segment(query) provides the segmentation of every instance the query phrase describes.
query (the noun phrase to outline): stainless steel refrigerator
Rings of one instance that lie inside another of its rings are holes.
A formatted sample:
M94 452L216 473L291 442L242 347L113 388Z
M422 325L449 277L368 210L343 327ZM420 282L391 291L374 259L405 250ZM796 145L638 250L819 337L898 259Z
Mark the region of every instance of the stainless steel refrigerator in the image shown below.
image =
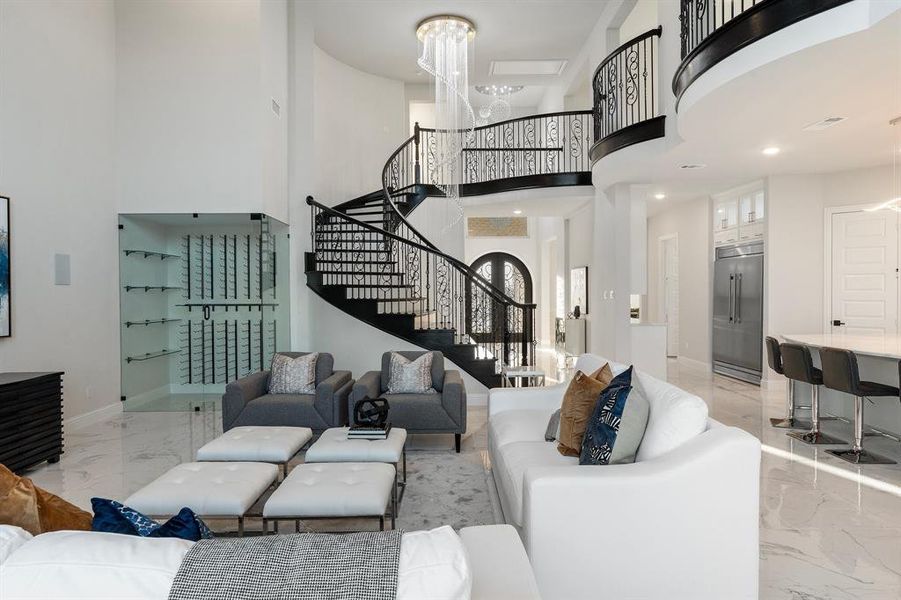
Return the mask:
M762 241L717 249L714 270L713 327L713 368L714 372L760 385L762 373L763 331L763 278L764 258Z

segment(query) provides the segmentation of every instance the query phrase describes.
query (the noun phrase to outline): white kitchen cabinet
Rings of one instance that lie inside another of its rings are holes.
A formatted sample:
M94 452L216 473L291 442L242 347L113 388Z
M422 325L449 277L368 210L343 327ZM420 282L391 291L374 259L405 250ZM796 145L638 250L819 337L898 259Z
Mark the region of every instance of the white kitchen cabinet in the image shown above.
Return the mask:
M765 190L758 184L751 186L745 186L714 197L713 214L713 234L714 246L721 246L746 241L759 240L764 237L766 212L765 201Z

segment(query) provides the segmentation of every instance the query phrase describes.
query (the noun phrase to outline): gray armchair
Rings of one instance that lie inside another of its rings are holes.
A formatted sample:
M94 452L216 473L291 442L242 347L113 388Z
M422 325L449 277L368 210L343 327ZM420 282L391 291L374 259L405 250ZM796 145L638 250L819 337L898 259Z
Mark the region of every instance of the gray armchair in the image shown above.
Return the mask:
M269 370L261 371L229 383L223 396L222 405L223 431L239 426L287 426L308 427L318 432L333 427L339 427L347 424L348 399L354 384L350 371L334 371L334 357L328 353L320 353L316 362L315 394L268 394ZM295 358L309 353L304 352L282 352L278 354Z
M406 429L410 433L453 433L455 437L455 449L459 454L462 434L466 431L466 414L467 410L466 391L460 372L455 370L445 371L443 353L433 351L432 374L432 382L437 394L387 394L390 365L390 351L382 355L381 371L369 371L359 379L354 386L348 406L351 421L353 421L353 407L355 402L366 397L374 398L383 397L387 399L390 406L389 419L394 426ZM398 353L413 361L427 351L402 351Z

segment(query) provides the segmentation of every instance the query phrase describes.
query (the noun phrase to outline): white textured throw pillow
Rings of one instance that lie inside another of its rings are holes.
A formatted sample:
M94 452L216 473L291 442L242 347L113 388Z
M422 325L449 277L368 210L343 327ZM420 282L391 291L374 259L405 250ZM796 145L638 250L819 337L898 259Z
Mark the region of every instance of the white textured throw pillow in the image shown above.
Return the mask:
M392 394L407 393L437 393L432 386L431 370L433 359L433 354L429 352L412 361L398 353L391 352L388 386L388 393Z
M459 535L448 525L426 531L404 532L402 540L399 558L397 600L467 600L471 597L472 575L465 547Z
M16 550L34 537L28 532L20 527L9 525L0 525L0 566L4 563L9 556L13 554Z
M270 394L312 394L315 390L315 375L318 353L312 353L295 358L280 354L273 354L268 390Z

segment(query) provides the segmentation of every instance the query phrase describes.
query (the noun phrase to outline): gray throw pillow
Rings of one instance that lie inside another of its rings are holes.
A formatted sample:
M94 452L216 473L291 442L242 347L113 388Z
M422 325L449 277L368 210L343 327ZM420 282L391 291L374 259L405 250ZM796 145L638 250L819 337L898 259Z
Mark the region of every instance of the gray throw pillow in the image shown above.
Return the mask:
M292 358L281 354L273 354L268 390L269 394L312 394L315 390L315 372L318 353L311 353L296 358Z
M560 427L560 420L561 410L557 409L551 416L549 420L545 435L545 440L548 442L553 442L559 439Z
M415 360L411 361L399 353L391 352L387 393L392 394L412 393L421 394L432 394L436 393L432 383L431 370L434 355L430 352L425 353Z
M649 415L649 403L645 393L637 378L633 379L633 368L629 367L613 379L600 395L588 423L582 443L579 465L600 465L633 463L645 431Z

